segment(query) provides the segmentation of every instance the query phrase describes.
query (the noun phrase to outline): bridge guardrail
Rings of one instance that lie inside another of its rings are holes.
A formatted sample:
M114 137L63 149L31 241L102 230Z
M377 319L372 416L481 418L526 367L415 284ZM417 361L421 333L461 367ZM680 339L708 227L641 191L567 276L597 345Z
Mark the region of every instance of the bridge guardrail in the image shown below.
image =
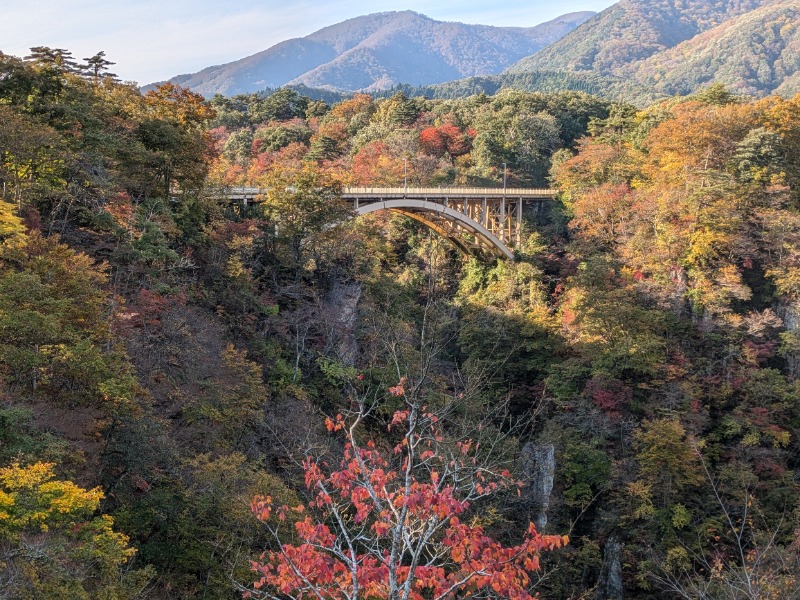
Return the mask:
M367 196L396 195L452 197L499 197L503 196L539 198L556 196L556 191L552 189L540 188L536 189L526 188L487 188L427 187L423 188L417 187L412 188L398 187L344 187L341 192L344 197L360 195ZM226 190L226 196L245 196L252 197L268 193L267 189L252 187L233 187Z
M411 188L397 187L384 187L380 188L362 187L347 187L342 190L344 196L351 195L401 195L405 194L417 196L421 195L434 196L469 196L473 197L490 196L539 197L549 197L554 196L556 192L551 189L511 188L477 188L435 187L425 188L415 187Z

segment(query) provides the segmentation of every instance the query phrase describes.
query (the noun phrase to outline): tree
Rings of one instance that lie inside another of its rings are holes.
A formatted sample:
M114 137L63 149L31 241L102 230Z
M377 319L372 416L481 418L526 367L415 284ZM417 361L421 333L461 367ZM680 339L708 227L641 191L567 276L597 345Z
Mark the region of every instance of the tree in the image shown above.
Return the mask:
M52 597L125 599L138 597L153 572L149 569L123 572L123 568L136 551L128 545L128 536L112 531L113 520L109 515L93 516L103 496L99 488L86 490L69 481L56 480L53 463L37 463L27 466L15 463L0 469L0 588L3 597L23 598Z
M302 265L306 251L312 240L349 216L350 210L340 199L341 184L330 174L321 170L313 164L306 163L294 169L274 168L263 181L262 185L269 190L262 206L268 220L274 225L275 239L288 245L295 265Z
M506 92L499 95L489 104L483 106L477 115L474 125L477 132L474 141L472 153L477 169L476 174L482 177L498 177L497 170L503 162L507 164L511 180L530 185L543 185L549 168L549 157L560 146L559 125L556 118L530 102L526 95L514 92Z
M285 121L304 116L308 107L309 98L302 96L292 88L280 88L268 96L258 98L252 105L249 115L252 123L262 123L270 121Z
M407 171L407 161L393 153L386 143L382 141L376 141L363 146L352 158L352 171L357 184L367 186L395 186L403 183L404 175Z
M447 123L437 127L430 127L423 130L419 133L420 146L428 153L438 156L448 153L453 158L466 154L471 150L472 138L476 133L473 129L463 133L457 126Z
M90 73L95 87L99 84L101 77L106 78L117 79L117 75L108 71L108 67L109 67L117 63L105 59L105 51L101 51L91 57L85 58L86 64L81 67L82 68Z
M415 100L407 98L404 94L400 92L378 104L375 116L376 120L381 121L396 126L408 126L412 125L420 113L420 109Z
M388 390L390 395L402 401L403 408L395 412L388 431L401 433L392 453L381 451L373 441L361 442L360 427L371 412L363 399L354 401L357 407L350 415L325 420L329 431L343 434L345 445L339 468L326 473L326 462L308 455L303 463L307 488L314 497L307 507L276 506L270 497L255 497L251 507L281 547L265 553L252 565L259 578L245 596L270 599L307 596L322 599L384 598L394 600L450 599L486 593L517 600L532 599L530 574L540 568L540 554L565 545L569 538L553 535L541 536L531 522L519 544L507 547L489 537L477 519L465 519L471 506L513 484L510 473L470 440L446 444L438 417L414 400L415 392L406 393L406 378ZM296 541L287 542L283 522L295 517Z
M699 547L682 544L669 549L660 567L660 571L651 575L656 584L681 598L703 600L797 600L800 596L800 529L791 529L791 523L785 523L783 514L778 524L769 524L756 496L745 486L737 503L728 499L723 488L723 477L713 475L699 448L693 447L713 496L710 506L718 505L719 513L706 521L704 529L698 535Z
M24 239L25 229L22 220L18 216L14 214L14 206L0 199L0 247L4 244L11 244Z
M63 400L91 399L96 402L101 396L99 389L102 380L111 378L110 369L115 360L112 353L103 352L102 347L109 339L106 309L107 295L101 287L107 280L104 268L95 266L91 258L60 243L56 236L46 238L34 231L22 244L0 246L0 370L7 382L36 392L40 386Z
M37 200L62 187L64 183L62 177L63 157L60 149L61 141L56 131L51 127L37 123L32 118L18 113L10 107L0 104L0 189L5 201L16 203L18 208Z
M79 73L80 67L73 58L72 52L65 49L42 46L30 48L31 54L25 57L25 59L40 65L51 67L61 72L70 73Z
M144 100L153 117L171 121L195 128L200 129L215 117L215 111L205 100L202 96L193 92L187 88L183 88L167 82L158 86L153 90L148 91L144 96Z
M675 419L664 418L643 422L640 429L634 431L634 446L638 451L636 457L639 464L639 475L649 488L660 493L665 505L673 494L682 491L686 488L700 484L702 480L697 455L686 435L683 425Z
M146 168L155 175L155 186L160 187L161 197L169 197L174 191L173 182L184 192L201 186L208 171L208 159L212 154L212 140L205 127L216 116L213 108L198 94L170 83L165 83L146 93L143 98L146 114L140 121L136 129L137 136L150 155L146 159Z

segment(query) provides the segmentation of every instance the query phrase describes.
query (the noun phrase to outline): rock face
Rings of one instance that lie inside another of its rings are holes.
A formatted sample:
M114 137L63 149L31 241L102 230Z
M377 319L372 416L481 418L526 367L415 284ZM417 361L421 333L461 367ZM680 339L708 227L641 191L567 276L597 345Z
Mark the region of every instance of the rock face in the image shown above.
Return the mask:
M411 11L377 13L359 17L322 29L303 38L287 40L257 54L226 64L209 67L197 73L177 76L169 81L210 97L217 93L228 95L256 92L289 84L349 92L387 89L398 83L425 85L471 76L497 74L510 65L556 41L595 14L587 11L567 14L534 27L496 27L437 21Z
M527 483L526 490L526 501L530 504L535 516L534 521L538 531L544 532L547 524L547 513L553 488L555 469L555 448L553 444L544 444L540 445L529 443L523 447L523 466L524 476Z
M800 336L800 307L795 303L788 301L783 301L778 303L776 310L777 315L782 319L785 328L787 332L796 336ZM795 352L789 352L786 356L788 374L796 378L800 372L800 356Z
M355 364L358 353L358 346L354 330L356 321L358 304L360 300L362 291L362 284L357 282L335 282L326 299L324 310L329 329L329 339L342 363L351 366Z
M604 561L599 588L598 600L624 600L624 588L622 578L621 555L624 545L613 536L610 536L606 544L604 550Z

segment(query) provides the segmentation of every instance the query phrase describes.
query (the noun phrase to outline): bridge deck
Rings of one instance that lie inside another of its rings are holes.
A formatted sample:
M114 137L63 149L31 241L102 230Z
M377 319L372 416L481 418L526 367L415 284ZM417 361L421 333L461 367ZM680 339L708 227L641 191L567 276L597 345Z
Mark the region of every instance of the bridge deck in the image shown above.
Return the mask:
M505 189L501 188L444 188L440 187L420 188L407 188L401 187L387 188L347 187L342 190L342 198L357 198L362 199L377 198L483 198L500 199L504 197L508 198L539 199L552 199L556 194L555 190L547 189L509 188Z
M557 191L550 189L504 188L466 188L454 187L450 188L436 187L423 188L413 187L406 188L400 187L375 188L369 187L343 187L342 192L342 198L352 200L370 200L406 198L413 199L477 199L498 200L503 198L514 199L547 200L555 197ZM253 187L236 187L228 189L224 196L231 200L241 200L258 201L259 196L265 195L269 190Z

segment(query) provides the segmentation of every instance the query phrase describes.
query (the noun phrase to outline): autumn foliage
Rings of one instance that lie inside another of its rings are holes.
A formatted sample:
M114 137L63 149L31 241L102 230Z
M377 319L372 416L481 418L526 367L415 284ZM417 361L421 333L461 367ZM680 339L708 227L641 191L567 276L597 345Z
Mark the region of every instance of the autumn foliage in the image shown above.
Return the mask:
M430 127L421 131L419 135L421 147L428 153L440 156L446 153L453 157L461 156L470 152L472 145L472 139L478 133L473 129L463 133L456 125L449 124L444 124L438 127Z
M488 589L505 598L523 600L535 598L530 592L530 574L540 568L540 553L561 547L568 542L567 536L541 535L531 522L519 544L508 547L494 540L468 512L476 502L514 484L508 472L483 463L478 445L466 440L446 445L437 416L407 401L407 408L396 412L388 428L390 432L403 431L402 439L388 455L370 441L364 446L358 440L357 427L365 415L363 410L347 419L341 415L326 421L329 432L341 432L345 439L343 458L336 469L328 470L322 461L308 455L303 463L306 485L313 498L307 507L276 506L270 497L255 497L251 510L280 543L280 549L266 552L251 564L258 577L248 597L260 597L375 598L421 599L426 598L454 598ZM281 523L294 520L295 539L285 541ZM388 390L392 396L405 397L403 381Z

